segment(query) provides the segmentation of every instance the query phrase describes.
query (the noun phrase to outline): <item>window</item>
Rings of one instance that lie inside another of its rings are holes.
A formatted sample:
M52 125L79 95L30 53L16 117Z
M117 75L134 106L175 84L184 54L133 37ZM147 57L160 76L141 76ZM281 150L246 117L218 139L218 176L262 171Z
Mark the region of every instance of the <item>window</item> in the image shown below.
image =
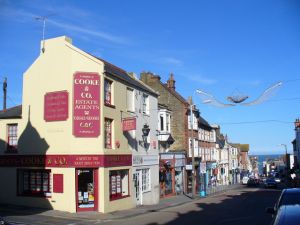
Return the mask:
M166 131L169 132L170 132L170 114L166 114Z
M7 151L16 151L17 149L17 143L18 141L17 132L18 128L17 130L18 125L16 124L11 124L7 125Z
M148 168L146 169L142 169L142 191L150 191L151 187L150 182L150 169Z
M164 118L162 114L160 114L160 131L164 131Z
M111 81L107 79L105 79L104 82L104 103L107 105L113 105L112 98L112 81Z
M142 110L143 114L149 114L149 96L145 94L143 94L142 99Z
M18 170L18 185L19 183L18 189L18 193L19 195L38 196L44 197L49 195L50 191L50 170Z
M117 170L115 171L110 171L109 175L110 183L110 200L113 200L121 198L128 197L129 195L129 187L128 170Z
M113 120L105 118L105 136L104 134L105 139L104 144L105 142L105 148L111 149L112 147L112 122Z
M126 97L127 103L126 101L127 105L127 110L131 112L134 112L135 111L134 104L134 90L130 88L127 88L127 97L126 95L127 99Z

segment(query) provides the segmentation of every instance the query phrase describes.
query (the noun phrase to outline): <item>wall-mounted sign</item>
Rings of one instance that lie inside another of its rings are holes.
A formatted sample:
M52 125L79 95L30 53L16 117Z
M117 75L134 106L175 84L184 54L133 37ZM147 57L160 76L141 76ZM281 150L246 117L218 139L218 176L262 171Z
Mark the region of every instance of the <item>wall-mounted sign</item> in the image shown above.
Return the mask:
M98 73L78 72L74 74L73 85L73 94L74 92L73 101L73 135L77 137L98 137L100 134L100 77Z
M68 119L68 92L66 91L57 91L59 92L54 92L46 93L44 97L44 119L46 122L59 121L63 121Z
M136 118L134 117L130 118L124 118L122 121L122 127L123 131L127 131L136 130Z
M132 158L132 166L139 166L154 165L158 165L159 163L159 156L157 155L133 155Z

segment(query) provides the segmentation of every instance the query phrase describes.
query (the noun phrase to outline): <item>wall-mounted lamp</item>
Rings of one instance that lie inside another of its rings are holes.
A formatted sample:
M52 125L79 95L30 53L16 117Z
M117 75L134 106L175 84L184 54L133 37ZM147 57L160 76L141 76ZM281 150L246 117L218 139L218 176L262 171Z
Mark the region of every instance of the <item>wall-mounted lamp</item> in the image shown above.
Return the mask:
M144 147L148 146L147 145L147 138L149 134L150 130L149 125L145 124L144 125L142 129L142 136L144 144Z

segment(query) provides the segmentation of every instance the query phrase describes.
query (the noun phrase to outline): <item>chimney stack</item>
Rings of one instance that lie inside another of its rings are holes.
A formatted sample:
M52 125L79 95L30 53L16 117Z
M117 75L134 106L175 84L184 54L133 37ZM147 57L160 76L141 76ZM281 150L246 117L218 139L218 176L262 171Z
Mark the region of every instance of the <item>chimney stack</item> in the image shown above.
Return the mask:
M300 118L296 119L294 123L295 125L295 129L298 128L300 128L300 120L299 119Z
M5 76L3 84L3 110L6 110L6 106L7 92L7 79Z
M167 82L167 87L175 91L175 82L173 73L171 73L170 76L169 80Z

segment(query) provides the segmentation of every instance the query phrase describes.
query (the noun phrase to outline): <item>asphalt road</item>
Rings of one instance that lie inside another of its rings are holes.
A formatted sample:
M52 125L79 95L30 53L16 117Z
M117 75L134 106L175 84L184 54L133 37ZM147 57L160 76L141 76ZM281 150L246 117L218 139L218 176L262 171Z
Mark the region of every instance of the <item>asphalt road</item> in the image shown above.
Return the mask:
M38 225L52 224L71 225L97 224L112 225L167 225L194 225L192 224L206 225L269 225L271 221L271 216L265 212L265 207L273 206L280 193L280 190L257 188L249 188L245 186L239 189L235 189L219 195L202 199L181 205L147 213L132 217L108 221L100 220L78 220L62 218L55 218L32 214L30 217L18 217L18 222L22 222L27 225L31 224ZM13 216L7 218L14 219Z

